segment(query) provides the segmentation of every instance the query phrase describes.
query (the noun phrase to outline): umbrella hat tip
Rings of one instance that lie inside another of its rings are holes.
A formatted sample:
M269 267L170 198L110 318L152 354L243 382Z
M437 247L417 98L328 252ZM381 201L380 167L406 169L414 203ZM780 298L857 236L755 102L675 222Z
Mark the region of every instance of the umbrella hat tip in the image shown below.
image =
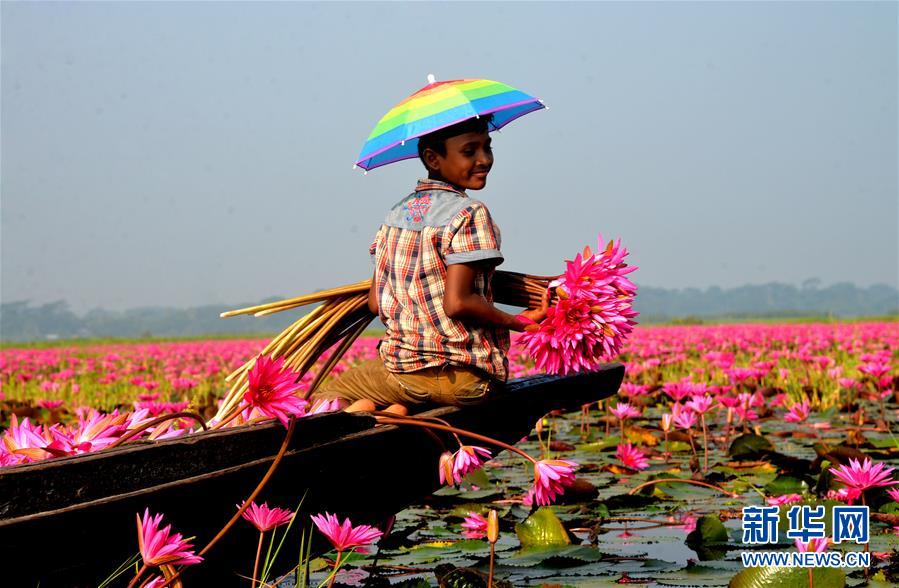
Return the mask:
M427 75L427 78L428 84L433 84L436 82L436 78L434 74L431 73Z

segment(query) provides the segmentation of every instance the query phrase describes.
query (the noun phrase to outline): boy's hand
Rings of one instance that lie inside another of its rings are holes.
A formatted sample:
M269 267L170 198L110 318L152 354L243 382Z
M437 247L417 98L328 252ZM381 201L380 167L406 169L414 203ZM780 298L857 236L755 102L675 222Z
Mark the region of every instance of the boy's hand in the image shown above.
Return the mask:
M546 317L549 304L549 291L547 288L542 295L539 308L535 309L531 309L521 312L520 314L536 323L543 321Z

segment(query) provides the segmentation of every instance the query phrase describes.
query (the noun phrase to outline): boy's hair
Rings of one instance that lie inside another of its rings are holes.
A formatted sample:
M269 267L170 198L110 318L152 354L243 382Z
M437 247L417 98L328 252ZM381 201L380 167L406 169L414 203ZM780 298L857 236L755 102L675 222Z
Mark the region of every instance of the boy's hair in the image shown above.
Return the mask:
M446 139L459 135L471 132L475 132L479 133L494 129L492 125L493 119L493 114L488 114L475 118L470 118L419 137L418 146L418 155L423 164L427 167L423 157L424 150L430 148L442 156L446 156L446 147L445 143Z

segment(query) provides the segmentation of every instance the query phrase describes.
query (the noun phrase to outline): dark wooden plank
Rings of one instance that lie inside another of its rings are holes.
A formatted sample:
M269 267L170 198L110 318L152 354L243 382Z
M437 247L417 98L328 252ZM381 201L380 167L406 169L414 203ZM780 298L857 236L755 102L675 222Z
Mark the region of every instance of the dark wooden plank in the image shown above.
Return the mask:
M285 430L279 423L268 423L257 426L211 431L163 441L134 443L98 452L0 469L0 528L10 519L47 510L54 510L118 494L123 494L220 470L249 462L270 455L280 446ZM374 419L365 416L335 413L304 418L293 437L290 448L295 449L310 447L375 425Z

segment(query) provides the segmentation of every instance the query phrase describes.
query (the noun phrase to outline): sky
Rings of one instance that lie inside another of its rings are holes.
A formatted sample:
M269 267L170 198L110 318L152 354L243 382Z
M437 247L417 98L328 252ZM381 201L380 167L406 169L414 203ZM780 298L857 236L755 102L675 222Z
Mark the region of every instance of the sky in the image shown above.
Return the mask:
M502 232L505 270L557 274L582 246L615 236L629 249L637 285L675 288L806 282L898 285L899 277L899 199L897 185L897 4L892 2L443 3L1 2L0 21L0 302L66 300L74 310L244 303L272 296L289 297L370 277L368 246L388 208L411 191L424 168L414 159L364 173L351 167L378 118L434 75L439 79L484 78L501 81L543 99L549 107L513 122L494 136L495 164L485 189L470 195L486 202Z

